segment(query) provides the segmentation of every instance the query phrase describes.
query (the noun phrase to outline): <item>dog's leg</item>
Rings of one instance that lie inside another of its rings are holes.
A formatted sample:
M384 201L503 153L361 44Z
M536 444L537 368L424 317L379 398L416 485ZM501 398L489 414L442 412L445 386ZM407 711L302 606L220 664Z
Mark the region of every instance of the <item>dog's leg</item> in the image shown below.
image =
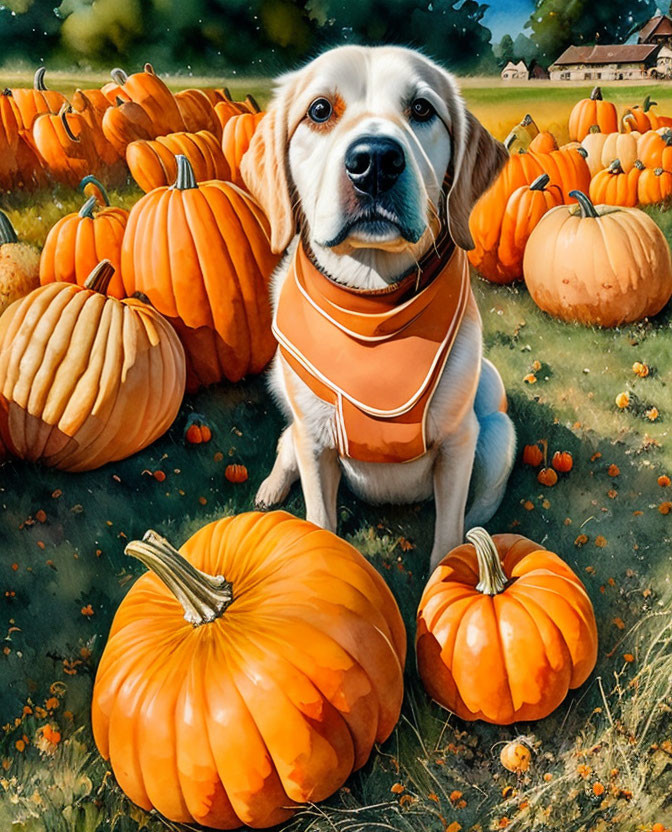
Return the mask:
M463 542L464 528L464 516L479 430L478 421L475 414L471 409L459 430L447 437L440 446L434 468L434 493L436 514L434 542L431 557L432 570L450 550Z
M292 486L300 476L296 456L291 423L282 433L278 442L276 459L270 474L262 483L255 497L255 507L260 510L266 510L282 503L287 497Z
M309 433L303 427L300 421L294 421L294 444L306 509L306 519L328 530L336 532L337 526L337 495L341 474L337 451L333 448L317 448Z

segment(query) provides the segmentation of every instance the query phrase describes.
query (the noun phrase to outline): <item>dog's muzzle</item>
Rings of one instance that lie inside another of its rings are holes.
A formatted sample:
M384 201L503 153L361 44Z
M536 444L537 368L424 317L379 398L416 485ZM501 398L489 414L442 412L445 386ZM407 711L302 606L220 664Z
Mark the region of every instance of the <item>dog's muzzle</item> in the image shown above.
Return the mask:
M374 198L392 188L405 168L406 162L403 147L395 140L387 137L373 136L362 136L352 143L345 153L344 163L348 177L359 194Z

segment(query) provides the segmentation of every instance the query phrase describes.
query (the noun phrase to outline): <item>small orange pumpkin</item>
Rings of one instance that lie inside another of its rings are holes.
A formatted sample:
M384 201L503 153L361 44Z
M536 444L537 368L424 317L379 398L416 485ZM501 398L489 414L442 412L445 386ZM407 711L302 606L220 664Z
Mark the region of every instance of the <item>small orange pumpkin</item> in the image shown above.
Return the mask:
M638 141L638 156L645 167L654 169L659 167L665 170L672 170L672 130L665 130L662 134L654 130L650 130L643 134Z
M642 133L650 129L655 130L659 128L672 126L672 117L659 115L653 108L658 104L647 95L644 99L641 105L634 105L626 109L622 118L622 125L625 132L636 130Z
M540 153L544 154L553 152L558 150L558 145L555 136L549 131L540 131L531 141L528 147L528 152Z
M541 449L538 444L529 444L524 446L523 453L523 461L524 463L533 467L537 467L544 461L544 456Z
M572 109L569 119L569 134L570 140L581 141L587 136L593 125L597 126L602 133L613 133L618 132L618 115L616 107L612 102L603 100L600 86L593 89L589 98L580 100Z
M552 487L556 485L558 480L557 474L553 468L548 467L544 467L537 473L537 479L540 484L546 487Z
M114 270L106 289L108 295L118 298L125 297L120 271L121 251L123 238L128 218L128 212L122 208L110 207L108 195L101 183L96 183L104 198L104 207L96 212L98 198L93 196L86 200L79 212L65 215L52 227L47 236L40 260L40 283L45 284L55 282L75 283L82 286L96 265L102 260L110 260Z
M222 137L222 149L230 170L230 180L240 187L247 189L240 172L240 165L243 155L247 152L252 137L265 113L261 111L257 113L246 113L235 115L227 120L224 127Z
M591 181L589 191L590 200L595 204L629 207L635 207L638 202L638 184L641 173L644 167L638 160L629 172L624 171L618 159L615 159L608 167L598 172Z
M658 204L666 202L672 197L672 173L664 170L660 167L653 169L647 168L642 171L638 183L638 201L641 205Z
M185 432L185 440L187 444L201 444L209 442L212 437L212 432L204 417L194 413L189 419Z
M526 773L529 770L532 757L532 752L527 740L523 737L519 737L512 741L505 744L500 751L500 761L503 767L509 771L518 774Z
M286 821L303 804L323 800L340 788L353 771L365 765L375 743L385 741L397 723L402 703L406 635L398 606L383 579L356 549L334 534L282 511L228 517L204 526L177 550L153 531L125 549L150 569L136 581L118 608L96 675L92 705L92 725L96 744L128 798L146 810L155 809L170 821L221 829L266 828Z
M597 630L592 604L578 576L556 555L523 536L509 534L491 535L479 528L467 532L467 543L455 548L443 559L430 578L418 607L416 648L419 673L429 696L464 720L481 720L500 725L543 718L557 708L570 690L584 684L595 664L597 653Z
M229 464L225 470L225 477L229 482L239 484L248 481L248 471L245 465L239 464Z
M257 203L246 193L232 184L215 180L198 184L186 156L177 155L178 174L174 186L157 188L147 194L132 208L124 238L122 256L122 276L127 295L143 292L155 307L174 324L187 352L189 367L189 390L226 379L237 381L247 374L261 372L275 352L276 344L272 334L268 282L280 257L271 253L269 224Z
M555 470L562 473L567 473L573 469L573 458L571 453L567 451L556 451L552 458L552 465Z

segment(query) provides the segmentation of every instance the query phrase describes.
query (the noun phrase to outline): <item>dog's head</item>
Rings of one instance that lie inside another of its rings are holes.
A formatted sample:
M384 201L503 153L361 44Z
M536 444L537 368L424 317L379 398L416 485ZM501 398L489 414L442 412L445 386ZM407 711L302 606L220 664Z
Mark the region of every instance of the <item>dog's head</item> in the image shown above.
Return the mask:
M506 151L465 108L453 76L422 55L405 48L347 46L328 51L300 70L281 77L268 112L257 129L241 167L246 184L268 214L272 232L272 248L283 252L296 232L299 222L317 258L375 252L400 255L402 260L417 260L429 247L444 222L458 247L473 249L468 220L473 204L489 185L506 159Z

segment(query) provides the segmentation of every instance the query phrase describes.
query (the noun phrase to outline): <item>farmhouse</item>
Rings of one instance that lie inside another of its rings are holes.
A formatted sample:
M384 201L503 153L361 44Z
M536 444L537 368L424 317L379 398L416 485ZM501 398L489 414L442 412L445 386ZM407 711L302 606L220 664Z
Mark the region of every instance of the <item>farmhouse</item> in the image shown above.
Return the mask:
M516 63L509 60L502 70L501 75L502 80L529 80L529 71L524 61L521 60Z

